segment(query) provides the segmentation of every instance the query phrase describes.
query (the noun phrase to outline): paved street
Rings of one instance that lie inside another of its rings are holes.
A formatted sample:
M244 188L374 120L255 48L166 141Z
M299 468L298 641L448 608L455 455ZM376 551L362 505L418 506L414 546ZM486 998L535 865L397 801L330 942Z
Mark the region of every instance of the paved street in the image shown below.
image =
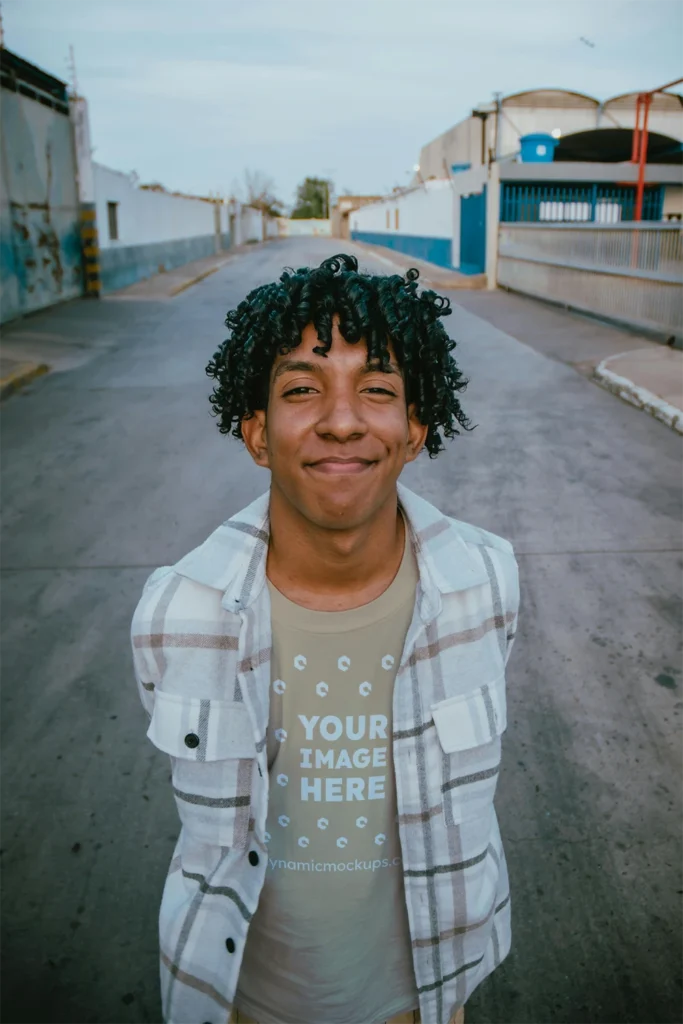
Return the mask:
M220 436L208 409L205 364L224 335L224 313L255 286L276 276L284 265L304 266L353 245L334 240L304 239L259 246L173 299L115 298L71 303L31 318L20 328L69 339L79 355L66 370L41 378L2 405L2 534L3 984L4 1022L159 1023L156 920L162 885L178 827L166 759L148 743L130 664L128 630L142 584L153 568L173 562L269 485L266 473L254 467L237 442ZM520 632L508 672L509 720L497 806L509 860L513 908L513 953L467 1004L467 1024L673 1023L681 1020L681 568L681 437L600 388L566 362L527 343L521 314L506 335L504 318L487 315L483 291L446 321L471 384L462 402L478 427L434 461L422 455L403 480L446 512L504 535L515 544L523 582ZM362 264L382 272L389 268L363 253Z

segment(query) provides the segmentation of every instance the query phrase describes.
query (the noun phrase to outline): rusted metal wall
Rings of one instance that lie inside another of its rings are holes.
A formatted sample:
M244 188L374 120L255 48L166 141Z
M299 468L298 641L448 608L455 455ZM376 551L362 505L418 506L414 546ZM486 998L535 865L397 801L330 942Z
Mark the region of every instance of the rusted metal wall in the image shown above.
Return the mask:
M68 113L42 102L38 95L32 97L3 87L0 91L1 150L2 169L0 188L0 280L3 288L0 303L0 321L4 322L20 315L82 294L82 263L75 158Z

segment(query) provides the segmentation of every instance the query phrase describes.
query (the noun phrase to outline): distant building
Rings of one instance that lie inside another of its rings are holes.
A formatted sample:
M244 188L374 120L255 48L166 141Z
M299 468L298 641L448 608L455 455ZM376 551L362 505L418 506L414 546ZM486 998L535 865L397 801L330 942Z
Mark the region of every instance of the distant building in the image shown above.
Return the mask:
M331 231L332 237L350 239L350 233L349 214L367 204L379 201L383 197L379 196L342 195L331 211Z
M492 103L480 105L469 116L424 146L412 185L380 199L359 204L351 215L351 239L381 245L470 275L487 273L490 285L495 284L499 234L505 224L536 223L616 225L636 220L638 166L632 159L637 93L623 94L603 102L580 93L557 89L541 89L498 98ZM679 220L683 215L683 98L676 94L653 94L648 119L648 158L639 220L657 223Z
M499 160L515 159L520 151L520 139L532 134L545 134L559 141L554 153L554 161L619 162L630 160L632 132L635 122L637 93L622 94L602 102L595 98L581 93L557 89L538 89L505 96L475 108L469 116L422 147L413 185L434 178L442 178ZM650 163L675 163L683 160L683 97L671 93L654 95L649 113Z

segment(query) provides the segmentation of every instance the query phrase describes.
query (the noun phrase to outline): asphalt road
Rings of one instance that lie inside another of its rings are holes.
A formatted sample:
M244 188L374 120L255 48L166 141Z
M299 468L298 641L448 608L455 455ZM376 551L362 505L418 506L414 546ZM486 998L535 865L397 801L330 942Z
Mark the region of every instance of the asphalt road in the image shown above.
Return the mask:
M261 246L172 300L75 302L31 318L31 330L71 337L81 353L80 365L40 380L2 406L2 580L3 924L2 1019L8 1024L23 1022L159 1022L156 921L162 885L178 827L166 759L148 743L130 665L128 629L143 582L155 566L172 563L268 486L267 473L252 466L237 442L221 437L209 413L204 365L224 335L224 311L285 266L312 263L344 246L329 240L299 240ZM479 428L455 441L435 462L422 455L402 479L448 513L502 534L514 542L523 579L520 630L508 673L509 723L497 803L511 873L514 937L511 955L467 1005L467 1024L522 1022L677 1022L681 1020L681 539L681 439L674 432L594 385L574 369L523 343L525 325L515 322L516 339L462 307L447 321L471 384L463 403Z

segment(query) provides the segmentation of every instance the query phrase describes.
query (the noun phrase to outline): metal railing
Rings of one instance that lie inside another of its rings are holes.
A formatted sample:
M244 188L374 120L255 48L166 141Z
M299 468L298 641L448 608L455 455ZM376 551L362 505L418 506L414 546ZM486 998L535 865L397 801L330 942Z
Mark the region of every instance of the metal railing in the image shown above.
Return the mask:
M501 223L499 230L498 283L505 287L597 315L678 336L683 335L683 229L677 224L630 223L617 225L575 224Z
M605 183L572 184L568 183L502 183L500 220L507 223L516 222L589 222L611 224L634 220L636 201L636 187L632 185L620 185ZM663 199L663 189L661 185L646 186L644 194L643 219L649 221L659 221L662 215Z

